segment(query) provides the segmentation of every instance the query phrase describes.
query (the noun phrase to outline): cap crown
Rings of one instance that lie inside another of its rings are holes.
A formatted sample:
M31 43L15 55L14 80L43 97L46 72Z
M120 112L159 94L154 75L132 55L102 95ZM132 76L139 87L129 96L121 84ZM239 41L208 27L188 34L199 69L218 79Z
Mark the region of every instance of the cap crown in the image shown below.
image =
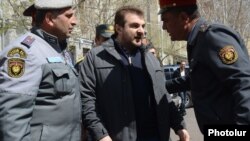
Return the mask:
M159 4L161 9L164 8L168 7L187 6L196 4L198 2L195 0L159 0Z
M96 28L96 34L98 34L104 37L108 38L114 33L114 29L113 25L109 24L100 24L102 25L98 25Z
M35 8L38 9L59 9L68 7L72 7L73 5L73 0L36 0L34 6L35 4Z
M167 9L174 7L183 7L187 6L196 5L197 1L198 0L159 0L159 4L160 8L159 14L161 14L165 12L166 10L167 12Z

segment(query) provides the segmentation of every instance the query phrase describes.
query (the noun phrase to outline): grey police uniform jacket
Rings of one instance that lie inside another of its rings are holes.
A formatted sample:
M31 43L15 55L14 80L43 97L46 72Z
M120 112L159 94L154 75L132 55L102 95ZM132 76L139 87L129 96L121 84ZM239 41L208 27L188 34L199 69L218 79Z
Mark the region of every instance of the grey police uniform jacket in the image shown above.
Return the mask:
M53 49L46 41L34 34L29 32L14 41L1 52L0 75L0 140L3 141L80 141L81 133L81 106L79 90L79 84L76 72L68 65L66 65L60 53Z
M119 54L115 48L113 39L109 39L100 46L89 51L84 60L79 66L80 85L80 89L83 101L83 113L84 125L86 125L92 135L94 140L98 140L107 135L111 137L113 141L136 141L137 135L136 130L135 111L133 99L132 85L128 69L124 65ZM156 110L159 133L162 141L168 141L171 126L176 131L179 129L184 127L184 122L182 117L178 113L177 109L166 90L164 83L165 79L163 71L157 58L153 56L153 54L149 52L143 52L143 60L145 61L145 65L151 79L156 103Z
M195 113L200 130L203 132L204 125L225 124L250 124L250 63L248 54L244 43L238 33L227 27L219 24L210 24L201 18L198 21L192 32L188 41L188 45L187 50L190 69L190 77L188 77L184 80L178 79L180 80L169 81L166 85L168 90L174 92L174 89L178 89L178 84L185 84L184 82L190 81L191 90Z

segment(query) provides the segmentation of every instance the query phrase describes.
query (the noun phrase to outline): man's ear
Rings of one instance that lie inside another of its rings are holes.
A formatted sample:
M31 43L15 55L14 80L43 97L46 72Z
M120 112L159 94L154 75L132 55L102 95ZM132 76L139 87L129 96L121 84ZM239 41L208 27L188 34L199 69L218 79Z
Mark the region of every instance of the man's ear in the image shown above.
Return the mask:
M115 25L115 31L118 33L122 32L122 27L120 25L116 24Z
M53 16L51 12L47 12L45 16L45 21L48 25L53 26L54 22L53 24Z
M186 14L188 13L182 12L181 11L180 16L181 20L185 22L186 23L188 23L190 19L188 15Z

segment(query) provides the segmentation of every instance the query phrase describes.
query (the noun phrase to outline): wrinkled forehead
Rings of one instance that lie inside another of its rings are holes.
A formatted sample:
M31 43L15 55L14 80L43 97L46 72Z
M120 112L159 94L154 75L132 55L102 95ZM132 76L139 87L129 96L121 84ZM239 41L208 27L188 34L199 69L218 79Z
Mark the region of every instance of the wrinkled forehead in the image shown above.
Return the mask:
M132 18L138 18L144 20L144 16L133 12L129 12L125 14L124 17L125 20L128 20Z
M141 24L145 24L145 20L143 15L141 15L134 13L127 13L124 17L125 23L131 23L136 22Z

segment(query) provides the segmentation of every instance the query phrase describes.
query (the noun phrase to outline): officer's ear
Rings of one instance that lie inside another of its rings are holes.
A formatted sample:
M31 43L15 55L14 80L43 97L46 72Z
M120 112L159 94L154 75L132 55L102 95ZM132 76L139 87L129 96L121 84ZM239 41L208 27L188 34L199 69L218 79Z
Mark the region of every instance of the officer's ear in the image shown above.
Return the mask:
M186 23L190 22L188 21L191 20L186 12L181 12L180 15L181 20L185 22Z
M53 16L54 16L52 12L46 12L45 17L45 21L48 25L53 26L54 22L53 21Z

